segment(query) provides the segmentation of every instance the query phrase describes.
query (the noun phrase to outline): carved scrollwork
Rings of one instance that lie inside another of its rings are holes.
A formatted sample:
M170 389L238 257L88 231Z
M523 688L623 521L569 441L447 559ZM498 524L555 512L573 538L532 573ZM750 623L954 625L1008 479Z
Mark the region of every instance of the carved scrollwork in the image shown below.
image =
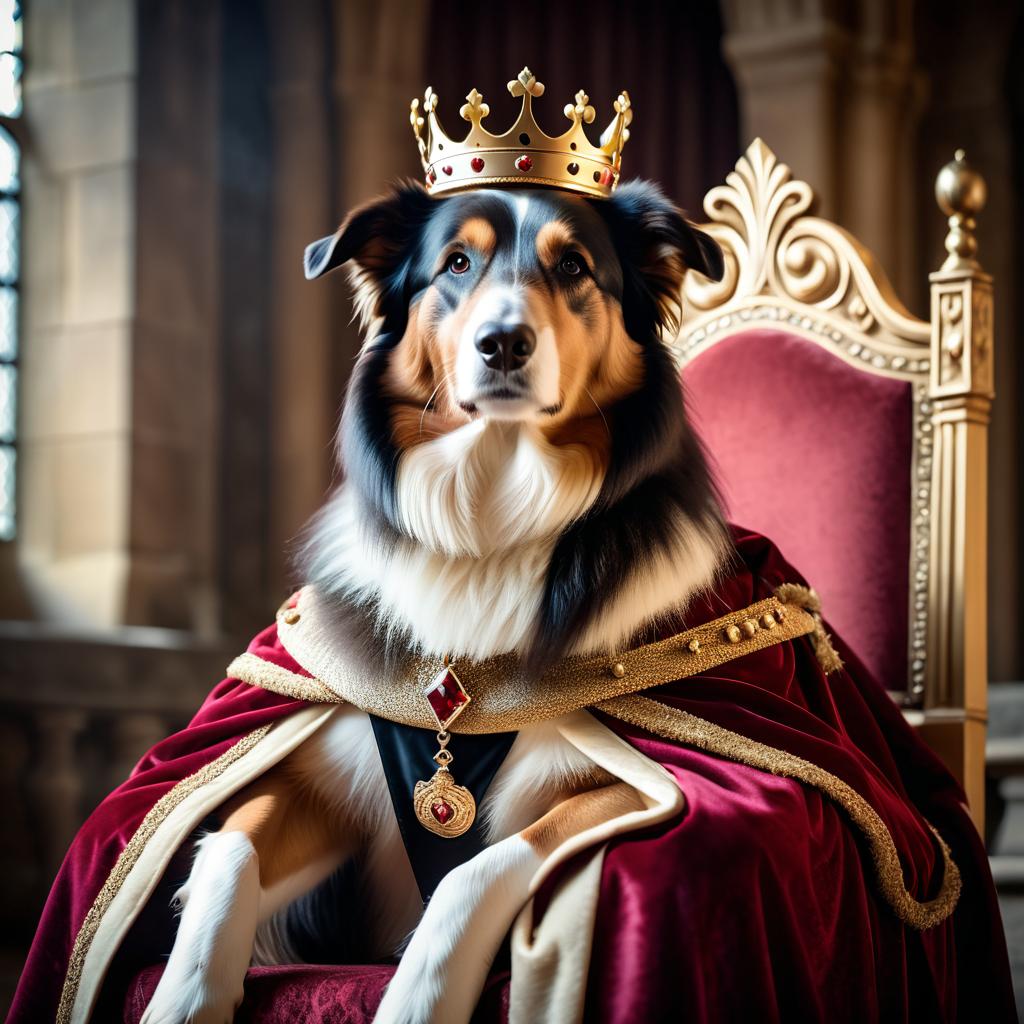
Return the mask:
M834 314L877 343L884 358L906 365L928 342L928 325L910 315L897 299L880 268L852 237L834 224L809 214L816 200L808 183L793 179L790 171L760 139L754 141L727 177L725 184L708 191L704 205L711 222L703 227L721 244L725 257L725 275L719 283L691 274L685 285L684 335L689 323L703 322L707 315L719 315L725 307L740 308L763 296Z

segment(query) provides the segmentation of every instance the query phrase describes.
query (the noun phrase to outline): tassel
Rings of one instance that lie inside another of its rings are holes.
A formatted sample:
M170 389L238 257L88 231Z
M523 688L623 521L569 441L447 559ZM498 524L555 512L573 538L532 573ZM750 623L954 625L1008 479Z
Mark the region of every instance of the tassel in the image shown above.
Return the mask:
M815 625L811 638L817 660L826 675L833 673L843 668L843 662L833 646L830 635L826 632L821 615L821 600L816 591L800 584L786 583L778 587L775 592L776 597L784 604L793 603L810 613L814 619Z

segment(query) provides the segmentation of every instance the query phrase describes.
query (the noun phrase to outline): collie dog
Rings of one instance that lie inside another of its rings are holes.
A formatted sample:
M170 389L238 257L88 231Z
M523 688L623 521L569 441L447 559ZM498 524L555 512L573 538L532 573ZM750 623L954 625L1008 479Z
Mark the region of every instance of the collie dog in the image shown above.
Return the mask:
M299 563L305 581L331 611L340 648L382 677L409 652L472 661L512 651L529 673L540 673L567 655L610 652L651 639L673 622L696 593L711 586L732 550L699 441L687 423L677 372L664 338L677 326L682 280L688 269L721 278L721 250L651 184L631 182L601 202L543 189L479 190L436 199L410 184L354 212L336 233L307 247L307 278L348 265L366 338L349 386L339 437L343 482L306 532ZM637 796L564 741L557 718L521 729L480 807L487 840L484 851L446 874L424 911L388 794L387 782L367 713L344 704L326 726L220 809L220 828L200 838L190 877L177 896L182 909L173 951L143 1022L229 1021L240 999L248 965L302 960L294 932L300 912L310 918L342 864L360 863L366 918L357 924L376 956L402 955L377 1021L469 1020L495 954L547 852L568 837L632 808Z

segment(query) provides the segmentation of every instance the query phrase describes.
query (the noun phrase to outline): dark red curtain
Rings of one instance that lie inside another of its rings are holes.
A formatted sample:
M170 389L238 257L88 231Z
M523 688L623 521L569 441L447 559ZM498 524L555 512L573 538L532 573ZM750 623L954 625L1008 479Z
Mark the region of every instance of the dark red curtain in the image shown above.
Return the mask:
M732 78L721 54L722 24L715 0L657 0L635 5L607 0L573 3L526 0L516 3L467 3L460 0L436 0L432 7L426 63L428 82L440 95L439 111L447 132L464 134L458 110L466 93L475 85L492 108L486 125L493 133L505 132L519 108L506 91L506 83L526 64L548 88L535 110L540 127L551 135L560 134L568 125L561 110L582 87L597 110L594 139L613 117L612 103L621 88L629 92L634 108L632 135L623 157L624 178L643 177L659 181L669 195L700 220L703 194L732 168L740 149L736 94Z

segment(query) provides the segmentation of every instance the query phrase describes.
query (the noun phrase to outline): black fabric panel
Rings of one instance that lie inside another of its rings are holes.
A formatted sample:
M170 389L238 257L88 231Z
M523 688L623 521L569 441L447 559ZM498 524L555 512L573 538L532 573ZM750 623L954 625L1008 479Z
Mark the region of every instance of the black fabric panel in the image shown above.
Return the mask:
M437 731L415 728L370 715L393 805L405 847L423 900L427 903L441 880L449 871L480 853L486 847L479 812L471 828L459 837L447 838L435 835L418 822L413 805L413 793L416 782L429 780L439 767L432 759L438 750ZM515 740L517 732L481 735L452 734L447 749L454 755L450 770L455 782L471 792L479 808L493 779Z

